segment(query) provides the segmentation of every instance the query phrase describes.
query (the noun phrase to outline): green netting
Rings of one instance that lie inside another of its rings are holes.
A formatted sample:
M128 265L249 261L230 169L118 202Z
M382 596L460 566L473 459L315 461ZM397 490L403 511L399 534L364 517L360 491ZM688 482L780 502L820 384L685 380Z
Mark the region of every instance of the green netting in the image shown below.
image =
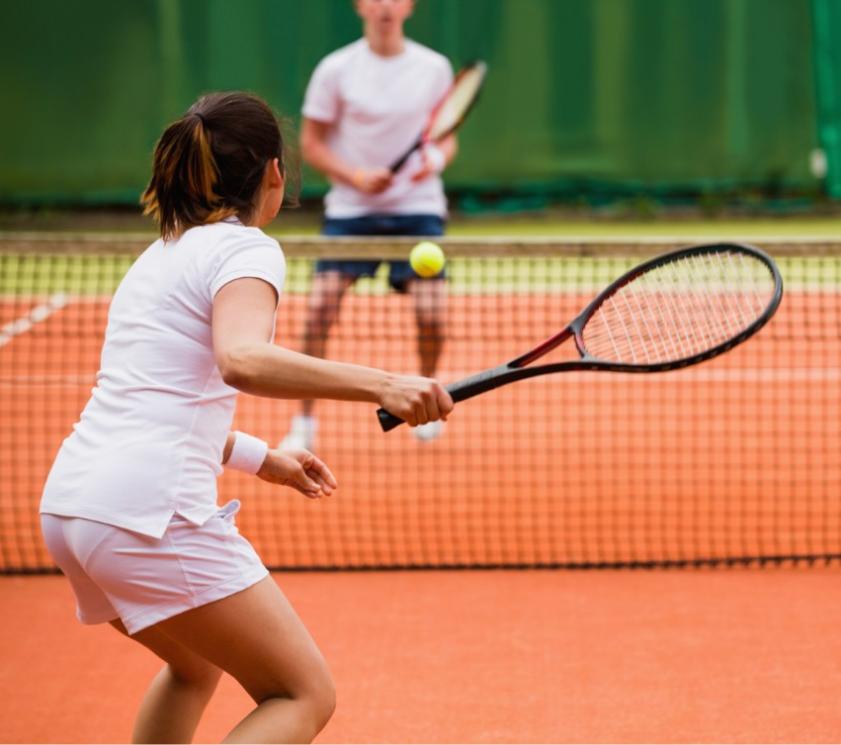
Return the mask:
M446 53L456 66L478 56L491 65L485 93L463 133L461 155L447 177L450 189L531 193L590 189L612 192L704 192L746 188L811 191L819 185L808 166L811 151L838 131L825 118L839 112L823 100L819 127L814 81L828 91L839 84L831 69L816 75L815 64L828 65L838 56L838 0L814 0L824 52L815 55L812 2L801 0L420 0L407 28L409 35ZM132 2L35 0L4 5L4 43L0 49L0 80L6 99L0 132L0 200L7 202L134 202L147 176L151 149L164 124L182 112L199 93L213 89L249 88L297 119L308 76L322 55L360 36L351 0L137 0ZM305 195L321 193L324 182L307 173Z

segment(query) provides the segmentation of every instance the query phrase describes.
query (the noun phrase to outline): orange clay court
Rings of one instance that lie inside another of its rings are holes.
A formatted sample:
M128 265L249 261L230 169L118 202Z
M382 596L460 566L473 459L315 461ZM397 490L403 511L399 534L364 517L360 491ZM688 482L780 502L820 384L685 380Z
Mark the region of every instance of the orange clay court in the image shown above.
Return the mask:
M370 405L321 403L318 450L341 481L337 495L316 504L235 473L222 477L220 501L243 499L239 525L269 566L287 569L420 568L424 571L280 572L275 575L321 646L337 680L338 710L318 742L836 742L841 731L840 569L826 558L841 556L841 274L837 255L813 271L794 258L783 265L787 291L777 316L758 336L726 356L689 370L652 376L575 373L515 384L458 406L441 439L422 446L405 429L382 435ZM2 561L5 572L37 572L50 568L37 531L37 500L52 456L85 402L96 370L107 305L104 293L80 291L50 305L57 288L32 282L33 291L6 296L0 307L0 382L4 409L0 455ZM0 578L7 613L3 615L0 742L120 742L128 737L135 706L158 662L105 627L82 627L75 621L70 589L62 577L44 576ZM510 358L559 328L597 291L602 278L576 260L567 264L561 292L545 287L543 259L509 279L490 258L468 268L480 288L461 292L458 262L452 268L448 342L439 377L448 381ZM363 291L347 299L327 352L334 357L409 370L415 365L412 311L406 297ZM280 437L296 405L241 398L235 426L273 441ZM198 733L198 741L218 740L249 708L249 701L231 680L225 678ZM306 294L290 292L280 307L277 341L298 344ZM557 571L534 567L731 565L737 568L644 571ZM472 567L471 571L430 571L441 567Z

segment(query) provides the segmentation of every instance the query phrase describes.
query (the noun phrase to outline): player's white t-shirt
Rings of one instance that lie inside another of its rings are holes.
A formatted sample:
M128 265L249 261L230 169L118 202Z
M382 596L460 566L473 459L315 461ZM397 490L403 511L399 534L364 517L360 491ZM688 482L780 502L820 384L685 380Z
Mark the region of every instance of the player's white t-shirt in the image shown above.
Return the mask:
M277 242L258 229L244 226L236 220L188 229L177 241L156 241L137 259L120 284L111 303L96 386L71 435L64 440L45 485L40 512L89 519L161 538L174 512L199 525L218 511L216 480L221 471L222 452L232 422L237 391L223 382L214 358L211 327L213 297L226 283L241 277L257 277L271 284L280 296L285 276L285 259Z
M312 74L304 100L303 115L307 118L331 125L327 143L331 150L345 162L357 168L387 167L404 153L420 135L432 110L449 88L453 78L451 67L446 57L407 38L402 54L386 57L377 55L363 38L330 54L321 61ZM414 183L410 177L421 166L417 153L395 177L391 187L379 195L366 194L346 184L334 181L325 199L327 217L338 218L356 217L369 214L423 214L446 215L446 200L440 176L433 176Z

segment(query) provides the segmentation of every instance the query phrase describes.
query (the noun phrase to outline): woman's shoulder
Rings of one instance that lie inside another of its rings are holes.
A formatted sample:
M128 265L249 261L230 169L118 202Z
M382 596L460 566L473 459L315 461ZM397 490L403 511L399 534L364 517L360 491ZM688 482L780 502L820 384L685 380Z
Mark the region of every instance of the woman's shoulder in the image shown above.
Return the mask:
M190 243L200 243L207 251L217 247L222 250L235 246L252 245L256 246L263 245L277 249L279 245L278 241L257 227L243 225L239 220L224 220L217 222L191 228L184 233L181 240Z
M224 283L239 277L259 277L271 282L280 291L285 280L286 260L278 241L258 228L231 222L224 221L194 228L183 235L185 239L189 238L193 270L210 288L213 296Z
M260 228L247 226L237 222L222 221L217 223L192 228L184 233L181 239L183 243L182 249L187 256L191 256L197 270L204 273L214 273L222 267L232 263L256 263L273 267L277 271L282 272L285 265L285 258L277 240L263 232Z
M285 265L285 258L278 241L257 227L243 225L238 223L220 223L220 231L224 234L219 244L221 248L219 253L223 260L236 255L241 255L243 261L270 265L274 268L282 271Z

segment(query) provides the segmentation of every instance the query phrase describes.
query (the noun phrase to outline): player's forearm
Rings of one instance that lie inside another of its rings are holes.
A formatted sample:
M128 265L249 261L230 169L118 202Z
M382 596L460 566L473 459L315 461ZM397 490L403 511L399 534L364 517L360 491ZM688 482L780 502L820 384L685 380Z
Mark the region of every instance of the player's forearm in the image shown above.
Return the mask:
M314 137L302 141L301 153L304 160L311 166L331 179L353 184L356 168L346 163L332 151L324 141Z
M225 382L243 392L260 396L288 399L306 399L317 398L338 400L380 402L384 390L393 376L381 370L353 364L330 361L306 355L271 344L253 344L231 350L220 364L220 371Z
M234 432L229 432L226 438L225 444L223 448L222 460L221 461L223 465L227 463L230 457L231 451L232 451L235 439L235 435Z

